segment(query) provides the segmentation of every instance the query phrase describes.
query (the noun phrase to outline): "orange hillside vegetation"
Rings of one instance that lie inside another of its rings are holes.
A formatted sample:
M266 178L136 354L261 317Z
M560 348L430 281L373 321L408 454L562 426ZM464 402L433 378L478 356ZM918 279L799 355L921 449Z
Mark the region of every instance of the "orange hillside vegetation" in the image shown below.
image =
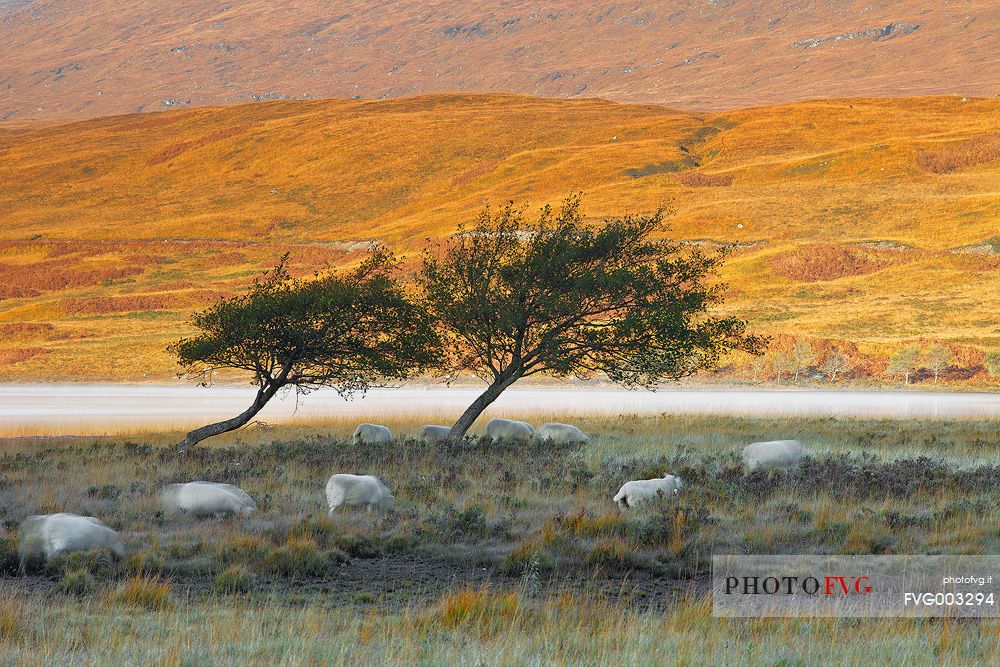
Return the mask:
M1000 347L1000 117L1000 100L948 97L817 101L718 113L688 113L652 105L626 105L597 100L546 100L506 95L444 95L381 101L289 101L105 118L58 125L0 127L0 379L164 379L176 370L163 347L186 332L190 313L240 288L287 249L300 273L356 258L368 239L380 239L405 255L417 252L427 239L445 236L486 205L512 199L532 210L583 190L585 210L593 218L671 206L671 236L694 244L741 243L722 276L732 287L726 306L762 332L849 343L864 354L885 356L902 341L931 340L976 350Z

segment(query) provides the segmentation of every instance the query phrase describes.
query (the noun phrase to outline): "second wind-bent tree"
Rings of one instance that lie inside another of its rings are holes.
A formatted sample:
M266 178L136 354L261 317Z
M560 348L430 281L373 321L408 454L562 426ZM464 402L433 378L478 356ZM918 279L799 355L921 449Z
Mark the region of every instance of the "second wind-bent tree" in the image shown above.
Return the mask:
M190 374L209 380L215 369L232 369L250 372L258 392L249 408L235 417L195 429L177 446L180 451L209 437L240 428L249 422L281 388L289 386L302 393L326 385L345 395L405 378L435 363L440 353L440 341L425 310L414 304L393 276L397 264L387 249L376 247L357 268L349 272L324 274L307 280L290 277L284 257L278 266L255 281L246 294L224 300L194 317L194 324L201 332L170 347Z
M570 197L557 213L545 207L536 223L528 223L510 203L494 212L487 208L470 229L462 229L436 251L426 251L420 280L429 311L437 318L449 350L451 371L474 373L490 384L451 428L451 439L460 440L484 409L517 380L542 373L557 377L603 375L622 386L654 389L657 382L680 378L715 364L724 351L738 349L759 355L765 341L747 333L745 322L732 318L708 317L708 309L721 300L722 288L707 281L723 260L725 252L709 254L651 237L663 224L664 212L611 219L591 228L582 221L579 197Z

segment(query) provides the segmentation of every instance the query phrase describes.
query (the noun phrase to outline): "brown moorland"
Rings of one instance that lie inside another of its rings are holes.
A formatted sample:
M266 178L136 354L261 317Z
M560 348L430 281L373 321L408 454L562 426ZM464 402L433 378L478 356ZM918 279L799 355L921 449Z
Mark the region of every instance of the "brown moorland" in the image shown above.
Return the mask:
M940 1L932 0L786 2L782 0L689 0L579 3L572 0L525 1L400 0L391 4L344 0L334 5L316 0L226 2L221 0L88 0L7 0L0 3L0 43L3 47L0 81L0 119L65 119L277 99L351 98L377 99L449 92L512 92L547 97L599 97L622 102L660 103L687 109L729 109L807 99L862 96L892 97L947 93L983 96L1000 94L1000 17L995 0Z
M354 260L372 239L380 239L405 256L415 257L427 239L443 238L487 204L512 199L531 210L583 190L585 212L592 218L672 206L670 236L696 246L738 243L722 277L731 287L726 308L774 337L775 350L791 349L795 339L806 338L820 354L836 345L852 359L855 378L884 377L887 356L900 345L948 344L958 362L942 379L987 380L982 354L1000 346L1000 145L1000 99L941 97L815 101L716 113L690 113L653 105L627 105L598 100L546 100L509 95L440 95L375 102L345 100L272 102L29 126L0 126L0 380L163 380L177 370L163 348L184 333L191 312L241 288L287 249L299 274ZM729 370L746 377L762 373L738 358Z

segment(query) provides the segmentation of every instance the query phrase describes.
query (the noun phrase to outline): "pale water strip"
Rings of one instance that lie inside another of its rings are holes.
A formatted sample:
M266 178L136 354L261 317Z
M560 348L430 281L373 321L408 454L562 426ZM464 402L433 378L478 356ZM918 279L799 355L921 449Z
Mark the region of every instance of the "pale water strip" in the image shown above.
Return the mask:
M904 418L1000 418L1000 394L909 391L723 390L686 390L638 391L531 387L507 390L491 409L490 413L515 417L544 414L650 415L655 414L712 414L758 416L816 416ZM251 387L219 386L206 387L188 386L48 384L0 385L0 430L5 434L27 433L57 435L85 432L91 434L147 426L183 428L209 420L231 417L249 406L255 389ZM457 417L480 391L474 388L451 388L439 386L376 389L347 401L331 390L319 390L297 399L293 393L275 398L257 418L269 422L326 418L369 418L431 415Z

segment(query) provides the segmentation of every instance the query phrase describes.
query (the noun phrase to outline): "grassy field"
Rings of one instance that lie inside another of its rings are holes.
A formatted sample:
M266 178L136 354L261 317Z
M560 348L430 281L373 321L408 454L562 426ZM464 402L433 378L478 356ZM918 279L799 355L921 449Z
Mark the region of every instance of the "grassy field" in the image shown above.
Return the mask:
M287 249L297 274L354 262L369 239L381 240L412 261L428 239L441 239L488 204L512 199L530 210L583 190L585 213L592 219L671 206L669 236L708 248L724 243L741 243L720 277L730 285L726 311L749 320L755 331L775 335L775 350L789 350L797 337L811 341L819 352L836 343L854 362L847 379L885 383L888 354L904 344L948 344L956 361L943 377L952 384L992 382L983 368L983 351L1000 348L1000 330L993 314L1000 308L1000 207L1000 100L950 97L826 100L716 113L681 112L660 106L615 104L599 100L549 100L505 95L442 95L375 102L341 100L278 102L117 117L57 125L0 128L0 381L163 380L178 370L164 348L186 332L190 313L242 288ZM735 359L727 377L751 378L749 359Z
M472 440L460 446L431 446L403 437L388 445L356 447L346 443L352 424L332 422L233 434L178 458L170 446L179 434L154 433L119 439L11 439L0 448L0 654L12 662L209 664L215 662L473 664L747 664L874 663L957 664L997 662L1000 624L985 622L815 619L745 621L713 619L707 593L712 553L978 554L1000 549L1000 466L995 421L893 421L665 417L576 419L595 439L589 446L509 445ZM65 510L98 516L124 534L130 555L118 563L94 553L62 557L16 577L16 526L25 515ZM204 478L238 484L257 499L261 512L248 520L198 521L162 516L155 497L164 483ZM327 518L322 488L332 472L369 472L385 478L398 503L390 513L342 512ZM800 437L819 457L796 472L745 471L737 453L744 443L781 437ZM623 481L668 473L680 474L686 484L680 499L621 514L610 500ZM399 420L388 424L399 434L413 433L420 424Z

